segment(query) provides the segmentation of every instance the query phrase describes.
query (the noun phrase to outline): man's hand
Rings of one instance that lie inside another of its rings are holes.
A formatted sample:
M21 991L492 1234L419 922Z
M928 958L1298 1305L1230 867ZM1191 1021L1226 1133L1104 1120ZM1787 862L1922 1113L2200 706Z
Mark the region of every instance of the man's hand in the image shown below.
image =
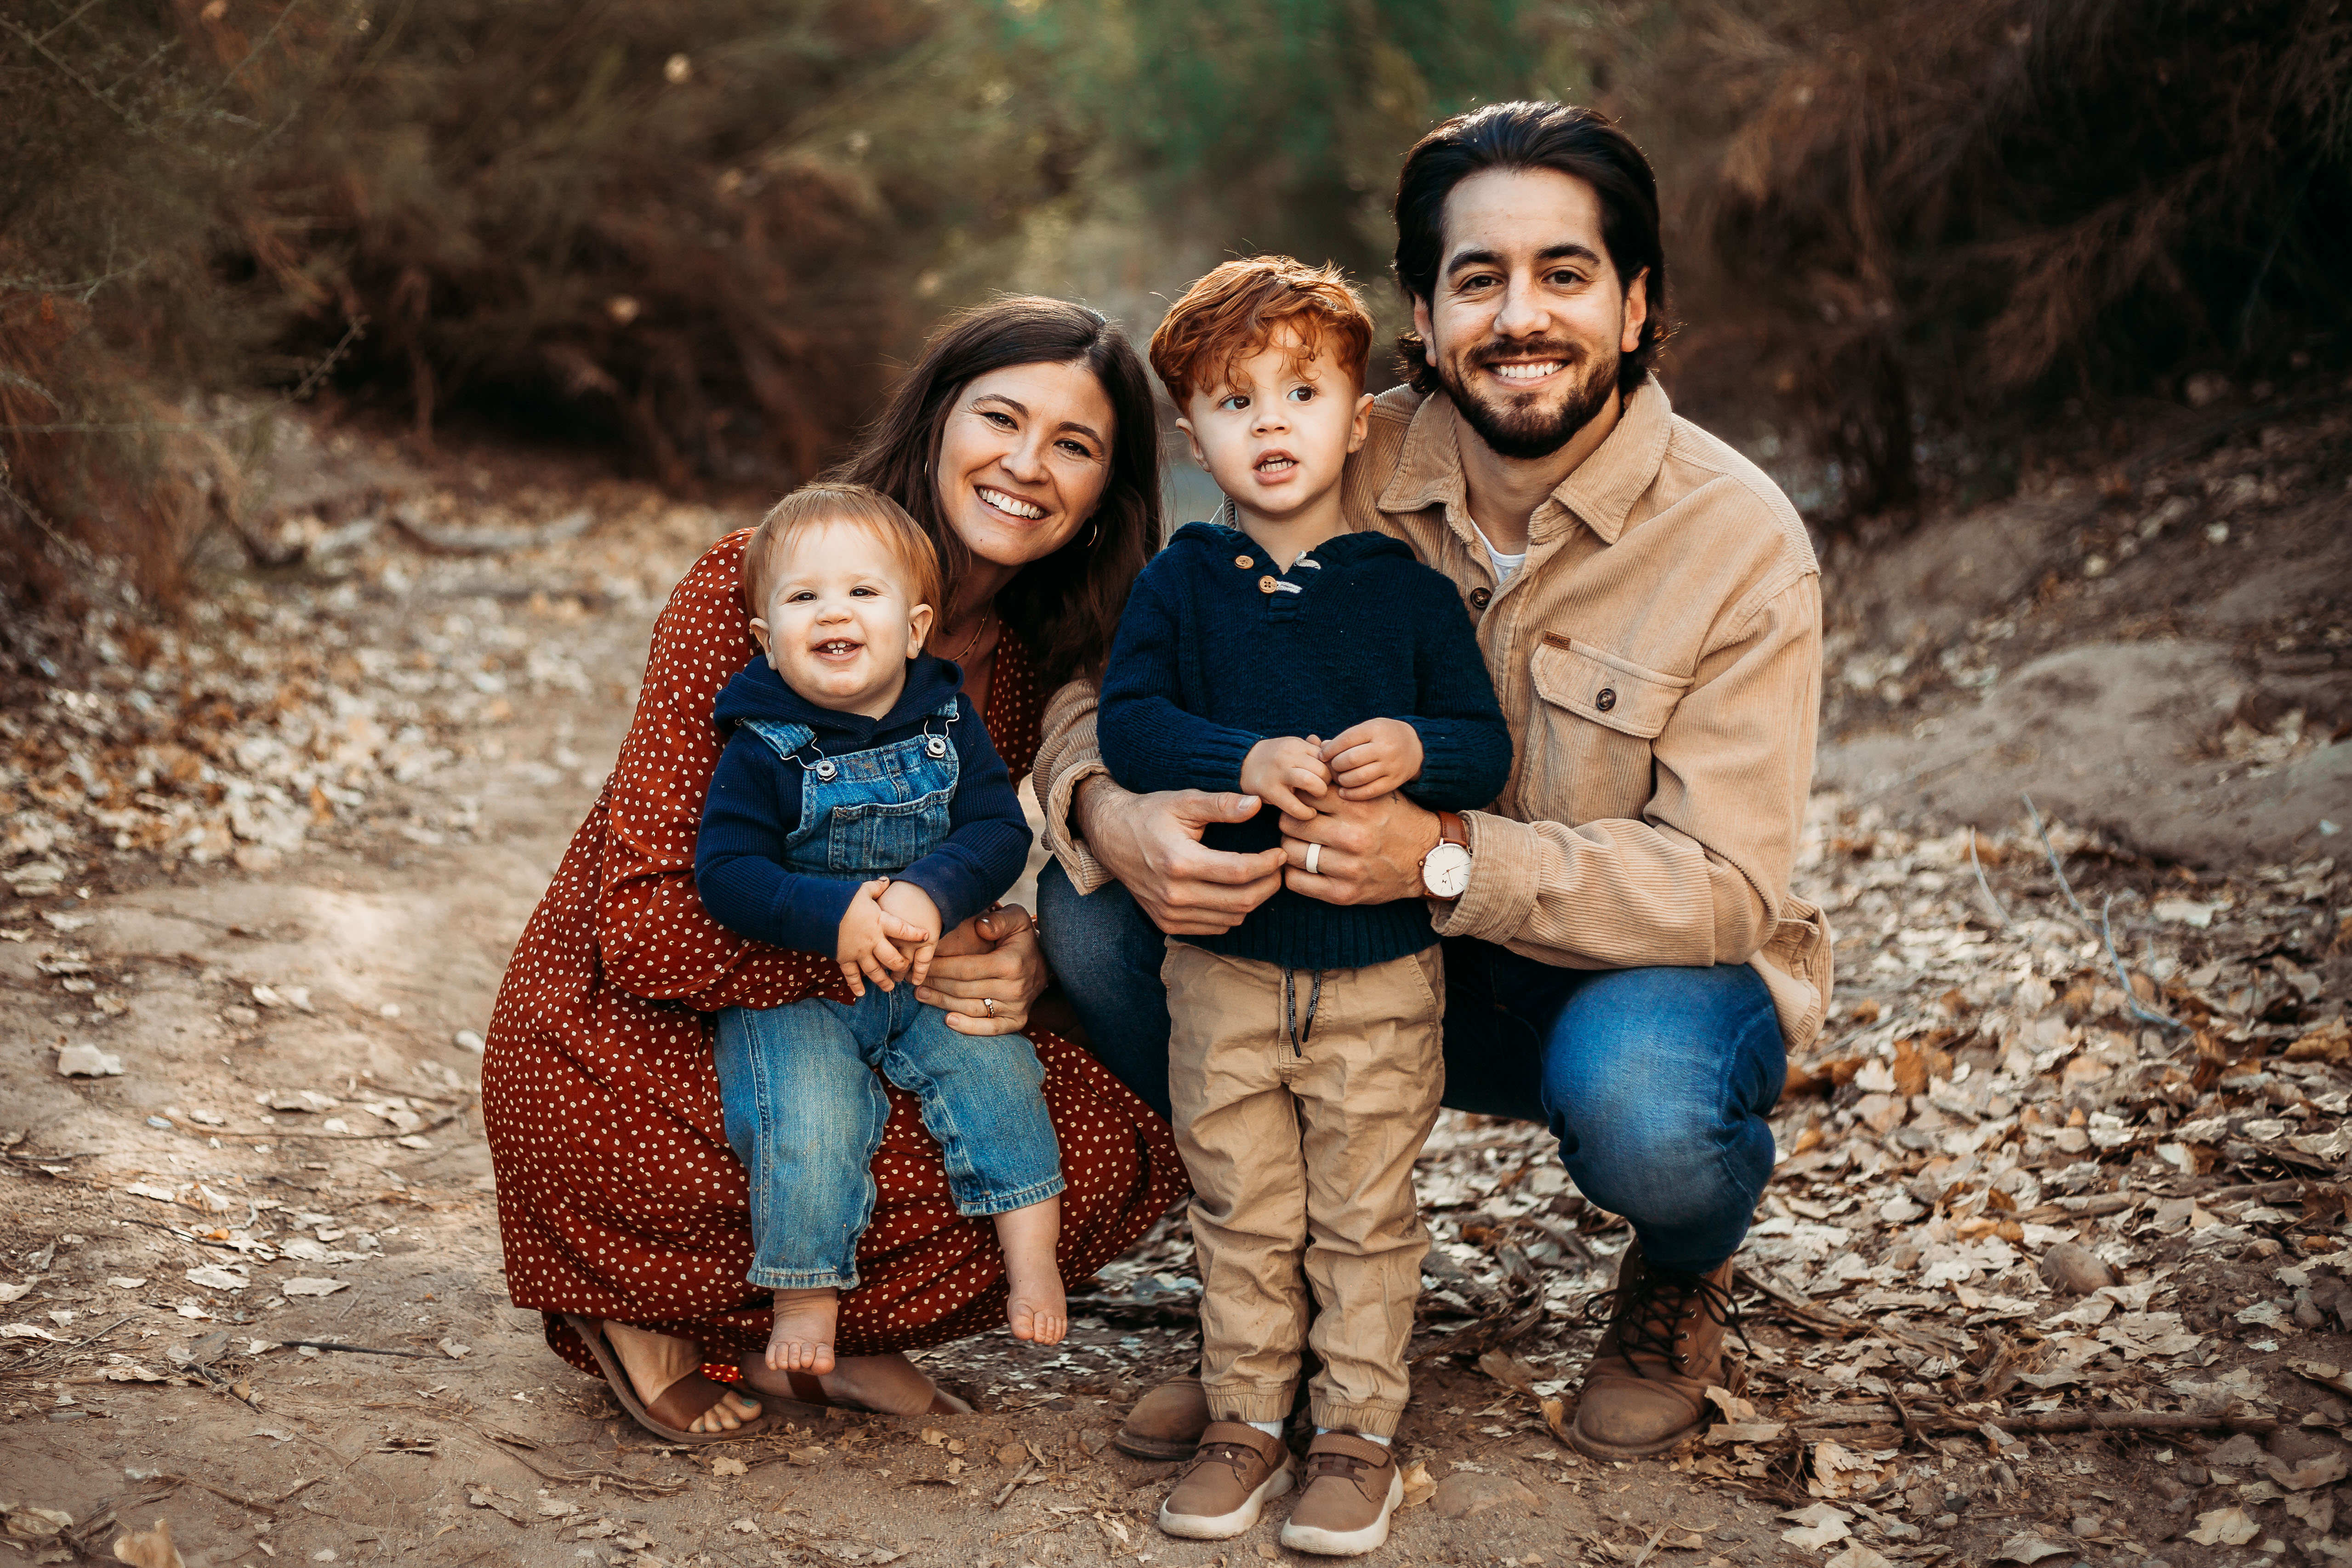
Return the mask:
M1199 840L1209 824L1245 822L1256 815L1262 803L1254 795L1180 790L1137 796L1105 776L1087 780L1075 802L1080 834L1093 855L1127 888L1160 929L1175 936L1215 934L1228 931L1280 888L1286 858L1281 847L1244 856L1206 848Z
M1319 798L1328 793L1333 772L1326 763L1326 749L1318 738L1270 737L1255 743L1244 758L1238 777L1244 792L1274 805L1287 816L1304 821L1313 817L1318 807L1302 800L1301 795Z
M1322 745L1319 754L1344 800L1362 801L1394 793L1420 775L1425 754L1417 731L1411 725L1394 719L1374 719L1354 725Z
M1392 793L1369 801L1335 800L1307 824L1285 820L1283 847L1288 866L1283 879L1292 890L1337 905L1374 904L1425 895L1419 864L1440 839L1437 816ZM1305 871L1307 847L1321 845L1316 875Z
M861 885L838 927L836 959L854 997L863 997L867 978L887 991L894 988L894 975L907 969L908 959L896 943L912 944L936 941L936 931L928 931L884 910L879 898L892 885L889 879L877 879Z
M919 887L907 880L891 880L877 900L884 916L897 919L902 926L921 934L906 939L914 944L907 955L909 964L905 979L920 988L928 975L943 921L934 900Z
M1025 1028L1031 1006L1051 980L1030 914L1019 906L998 906L942 935L926 983L918 986L917 1000L946 1010L948 1026L959 1032L978 1037L1011 1034Z

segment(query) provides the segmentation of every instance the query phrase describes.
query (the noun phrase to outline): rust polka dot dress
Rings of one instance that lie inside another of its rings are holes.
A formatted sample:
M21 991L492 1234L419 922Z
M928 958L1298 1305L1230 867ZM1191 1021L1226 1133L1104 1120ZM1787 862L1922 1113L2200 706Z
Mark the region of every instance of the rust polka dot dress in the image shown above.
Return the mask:
M726 1141L707 1021L715 1009L847 994L830 956L786 952L745 940L716 925L698 902L692 875L695 835L721 744L710 719L719 689L753 656L739 574L746 531L714 544L677 587L656 623L642 693L615 769L529 923L500 987L483 1065L483 1111L494 1164L509 1287L515 1304L546 1312L550 1345L584 1371L594 1364L560 1313L604 1317L698 1340L719 1362L766 1343L769 1300L745 1283L751 1253L746 1173ZM851 1355L930 1346L1002 1324L1006 1285L991 1220L957 1215L938 1145L923 1127L915 1098L886 1083L892 1110L872 1166L878 1201L856 1257L861 1286L842 1299L836 1346ZM1059 1258L1066 1279L1081 1279L1128 1247L1185 1189L1183 1168L1165 1123L1079 1047L1047 1031L1031 1029L1066 1177ZM999 646L985 721L1016 780L1029 769L1040 741L1043 697L1024 649L1008 635Z

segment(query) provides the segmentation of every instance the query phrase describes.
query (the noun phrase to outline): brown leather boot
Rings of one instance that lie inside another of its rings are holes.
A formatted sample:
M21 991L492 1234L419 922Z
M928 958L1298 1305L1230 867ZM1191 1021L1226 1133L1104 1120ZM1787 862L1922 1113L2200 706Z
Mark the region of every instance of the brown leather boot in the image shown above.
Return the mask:
M1571 1434L1575 1447L1596 1459L1626 1460L1665 1453L1699 1429L1708 1418L1705 1389L1723 1381L1722 1355L1727 1328L1738 1326L1730 1289L1734 1266L1729 1259L1704 1277L1649 1268L1637 1243L1623 1256L1615 1289L1593 1301L1588 1311L1607 1310L1609 1323L1587 1373Z
M1197 1373L1180 1376L1151 1389L1140 1398L1112 1438L1113 1447L1139 1458L1159 1460L1181 1460L1192 1458L1211 1418L1204 1390Z

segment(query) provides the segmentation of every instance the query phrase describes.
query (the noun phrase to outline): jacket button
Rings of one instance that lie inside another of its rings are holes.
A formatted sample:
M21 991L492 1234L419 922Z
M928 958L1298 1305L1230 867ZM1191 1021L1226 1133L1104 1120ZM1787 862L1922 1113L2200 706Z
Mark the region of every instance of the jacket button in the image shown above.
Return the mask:
M1482 586L1472 589L1469 596L1469 602L1475 610L1482 611L1491 603L1492 594L1488 588Z
M1253 557L1247 554L1239 554L1234 559L1234 563L1237 567L1244 569L1248 569L1255 564Z
M1616 704L1617 695L1613 689L1603 688L1597 695L1594 700L1594 704L1597 710L1603 712L1611 711Z
M1269 574L1261 576L1258 582L1258 588L1262 594L1271 595L1277 591L1278 586L1277 580Z

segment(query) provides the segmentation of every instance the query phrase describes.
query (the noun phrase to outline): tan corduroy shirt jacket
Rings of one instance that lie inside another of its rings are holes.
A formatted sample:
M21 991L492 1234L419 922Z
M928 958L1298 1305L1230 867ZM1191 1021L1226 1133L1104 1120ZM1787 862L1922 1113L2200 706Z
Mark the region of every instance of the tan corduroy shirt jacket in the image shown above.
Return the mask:
M1822 665L1820 572L1795 508L1761 471L1724 443L1675 415L1654 378L1629 399L1612 433L1533 514L1526 566L1500 588L1468 514L1454 421L1445 402L1397 388L1376 400L1367 443L1347 466L1342 500L1349 526L1397 535L1461 588L1517 748L1510 783L1488 811L1466 815L1473 858L1467 892L1453 905L1432 905L1441 934L1479 937L1545 963L1580 969L1749 963L1769 984L1787 1047L1801 1052L1818 1037L1831 983L1831 940L1821 910L1790 890L1814 755ZM1037 766L1049 847L1083 893L1108 876L1067 829L1076 786L1103 770L1095 741L1095 689L1077 681L1050 702Z

